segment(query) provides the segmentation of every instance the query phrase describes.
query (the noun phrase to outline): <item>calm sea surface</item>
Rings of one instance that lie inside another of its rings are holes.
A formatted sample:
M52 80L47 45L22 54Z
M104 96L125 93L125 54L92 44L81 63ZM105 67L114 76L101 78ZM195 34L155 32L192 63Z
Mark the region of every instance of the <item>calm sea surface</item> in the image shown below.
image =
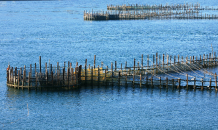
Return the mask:
M83 21L83 10L106 11L107 4L166 4L164 0L151 1L133 0L123 0L119 1L111 0L107 1L95 0L86 0L82 1L76 0L72 1L1 1L0 4L0 129L105 129L218 129L217 118L218 101L217 94L214 90L208 91L177 89L166 89L110 86L104 87L83 87L77 90L67 91L31 91L14 89L6 87L6 69L9 64L14 67L21 67L36 63L38 64L38 58L42 55L42 63L49 62L53 64L60 62L62 66L65 61L78 62L83 65L88 58L88 64L92 64L95 54L97 58L96 64L99 66L102 60L105 66L116 60L118 64L128 62L128 66L132 66L134 57L140 62L141 54L147 55L151 55L156 53L163 54L186 56L198 56L212 52L211 43L213 46L213 51L218 51L218 20L130 20L108 21ZM211 6L218 7L217 1L191 0L194 3L198 2L204 6ZM168 4L184 4L184 0L170 0ZM217 10L213 13L218 15Z

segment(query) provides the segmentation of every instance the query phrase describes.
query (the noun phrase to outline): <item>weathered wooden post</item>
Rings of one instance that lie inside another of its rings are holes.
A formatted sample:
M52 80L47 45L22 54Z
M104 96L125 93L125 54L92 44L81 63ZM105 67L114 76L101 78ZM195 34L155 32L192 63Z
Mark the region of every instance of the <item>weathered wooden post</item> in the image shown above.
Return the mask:
M91 66L91 82L93 86L93 66Z
M57 62L57 85L59 85L59 77L60 73L59 68L59 62Z
M75 69L71 68L71 82L73 86L74 84L74 70Z
M177 89L180 89L180 85L181 81L179 77L178 80L178 85Z
M180 62L179 59L179 54L178 57L178 64Z
M193 64L195 61L195 59L193 55Z
M161 55L159 55L159 62L158 66L161 66Z
M172 65L171 60L172 56L170 54L170 67Z
M203 87L204 81L202 77L202 83L201 90L203 90L203 89L204 85Z
M113 62L111 62L111 76L113 79Z
M139 70L139 60L137 63L137 70Z
M47 61L45 64L45 73L47 70Z
M125 70L126 72L127 64L127 60L125 63Z
M201 54L200 57L200 63L202 59L201 58Z
M26 79L25 68L23 71L23 77L22 86L22 90L25 85L25 77Z
M32 64L30 64L30 72L32 75Z
M9 83L10 79L10 65L8 65L8 67L6 71L7 75L7 83ZM22 71L22 70L21 69L21 71Z
M174 79L172 79L172 88L174 88Z
M159 77L160 83L160 89L161 87L161 77Z
M156 68L158 64L158 53L156 51Z
M67 71L67 76L68 86L68 90L70 87L70 82L69 84L70 80L70 68L68 66ZM53 71L51 77L52 75L52 87L53 85Z
M103 62L101 62L101 67L103 70Z
M182 55L181 62L182 63L184 63L183 57Z
M196 87L196 78L194 76L194 90Z
M10 83L13 84L13 67L11 67L10 70Z
M41 74L41 56L39 56L39 62L40 72Z
M28 91L30 88L30 81L31 73L29 71L28 76Z
M17 83L18 81L17 86L19 90L20 78L20 70L18 70L18 74Z
M168 88L168 77L166 77L166 88Z
M192 61L192 57L190 55L190 65Z
M115 60L115 72L116 74L117 66L117 62Z
M119 71L118 78L118 85L120 85L120 73Z
M17 67L15 67L14 76L14 85L13 83L14 87L15 88L16 88L17 80L16 82L17 76Z
M37 90L37 83L38 85L37 81L38 77L38 73L36 71L35 74L35 90Z
M36 62L35 65L35 74L37 71L36 66Z
M46 70L45 74L46 72L46 85L48 85L48 71Z
M79 66L78 77L78 82L79 84L81 81L81 77L82 69L82 65ZM77 88L78 86L78 85L77 83Z
M208 66L209 65L208 60L208 54L206 54L206 65Z
M94 55L94 70L95 68L95 67L96 55Z
M143 55L142 53L141 62L141 68L143 71Z
M65 66L63 69L63 84L61 85L65 85Z
M211 88L211 79L210 77L209 88L210 90Z

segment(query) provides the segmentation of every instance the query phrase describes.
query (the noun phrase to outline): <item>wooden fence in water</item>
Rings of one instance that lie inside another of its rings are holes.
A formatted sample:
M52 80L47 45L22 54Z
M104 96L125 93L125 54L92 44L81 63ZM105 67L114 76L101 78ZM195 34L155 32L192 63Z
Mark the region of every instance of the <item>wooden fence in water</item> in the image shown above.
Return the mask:
M157 5L147 5L149 4L143 5L137 4L133 4L129 5L131 4L125 5L127 4L121 5L107 5L107 10L218 10L218 7L215 7L211 6L213 7L206 6L204 7L202 6L198 3L192 4L194 3L189 4L187 3L185 4L178 4L168 5L170 4L162 5L163 4Z
M84 11L84 20L120 20L139 19L218 19L218 18L217 14L212 14L204 13L201 11L206 10L218 10L218 8L205 7L201 7L200 4L190 4L192 5L187 4L181 5L183 4L177 5L168 5L164 6L160 5L139 5L135 4L137 5L132 5L128 6L124 5L120 6L116 6L110 5L112 6L107 6L107 11Z
M87 65L87 59L85 60L85 64L83 68L77 61L75 69L72 67L72 63L68 62L68 66L61 67L57 61L57 66L52 66L52 64L47 65L47 62L43 68L41 65L41 55L39 58L39 64L37 68L36 62L33 68L32 64L27 68L26 66L19 68L16 67L14 68L9 65L7 69L7 85L16 88L22 88L34 89L53 88L70 89L79 87L83 85L89 85L87 86L97 85L101 86L112 85L124 86L129 85L144 87L142 86L149 86L168 87L168 86L180 88L184 87L193 89L200 88L203 90L204 88L213 89L217 90L217 77L216 73L209 72L206 68L214 67L217 66L218 61L217 60L216 53L207 55L200 56L200 58L192 56L184 58L179 56L160 55L157 54L152 56L147 55L147 64L145 65L142 63L144 62L143 55L141 57L141 64L134 59L132 68L128 66L126 61L124 68L121 63L120 67L117 67L117 63L116 60L114 65L111 61L111 68L108 68L108 66L104 67L103 62L100 67L95 65L96 56L94 56L94 66ZM193 75L197 71L201 71L204 76L197 74L199 77ZM188 75L188 72L194 73Z

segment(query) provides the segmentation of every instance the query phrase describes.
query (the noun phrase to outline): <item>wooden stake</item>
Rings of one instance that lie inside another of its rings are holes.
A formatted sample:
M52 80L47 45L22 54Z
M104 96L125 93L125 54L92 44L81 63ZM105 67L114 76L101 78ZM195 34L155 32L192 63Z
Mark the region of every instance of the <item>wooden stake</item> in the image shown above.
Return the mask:
M30 88L30 81L31 73L29 71L28 80L28 91Z
M196 78L194 76L194 90L196 87Z
M172 79L172 88L174 88L174 79Z
M95 67L96 55L94 55L94 70L95 68Z
M210 77L209 88L210 90L211 88L211 79Z
M20 78L20 70L18 70L18 78L17 79L18 83L17 86L19 90Z
M179 54L178 56L178 64L179 62Z
M166 88L168 88L168 77L166 77Z
M70 75L70 68L68 66L67 71L67 76L68 84L68 88L70 88L70 82L69 84L70 81L70 77L69 79ZM53 84L53 72L52 74L52 86Z
M158 64L158 53L156 53L156 68Z
M160 83L160 89L161 87L161 77L159 77Z
M201 90L203 90L203 84L204 82L202 77L202 83Z
M38 76L36 71L35 76L35 88L37 91L36 87L37 89L37 80Z
M115 60L115 73L117 69L117 62Z
M142 53L141 62L141 69L143 69L143 55Z
M215 88L217 91L217 74L215 72Z
M113 77L113 62L111 62L111 77Z
M179 85L178 83L178 90L180 87L181 79L179 78L178 77L178 81Z
M39 56L39 60L40 72L41 74L41 56Z

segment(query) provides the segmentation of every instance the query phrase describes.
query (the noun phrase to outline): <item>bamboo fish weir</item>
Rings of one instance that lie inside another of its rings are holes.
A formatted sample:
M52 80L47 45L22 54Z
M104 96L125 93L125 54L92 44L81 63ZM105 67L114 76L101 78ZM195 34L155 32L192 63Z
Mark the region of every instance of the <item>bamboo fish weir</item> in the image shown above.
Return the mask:
M217 14L209 13L208 14L208 10L215 11L213 10L218 10L218 8L210 7L206 6L206 7L199 6L201 5L197 3L198 4L186 4L168 5L166 4L165 6L161 4L162 5L137 5L139 4L133 5L120 5L122 6L117 5L115 6L111 5L107 6L107 11L84 11L84 20L119 20L140 19L218 19L218 18ZM204 11L206 11L207 9L207 13L203 12Z
M61 67L58 61L56 67L49 63L50 64L45 63L45 66L42 66L41 61L41 56L39 56L39 64L29 65L29 67L26 66L18 68L19 67L13 67L9 65L7 69L7 85L18 89L22 89L26 88L29 90L35 89L36 90L49 89L71 89L78 88L85 85L90 86L96 85L101 86L115 86L113 85L122 86L129 86L150 87L154 87L163 88L163 87L195 89L213 89L217 90L217 74L210 71L208 69L217 67L218 60L215 52L209 54L198 57L199 56L182 57L180 56L160 55L159 56L157 52L156 55L149 55L145 58L141 54L141 63L135 59L133 59L133 66L128 66L126 61L124 65L121 63L119 68L116 61L111 63L110 67L106 66L102 62L100 66L95 64L96 58L96 54L94 57L94 62L93 66L87 65L87 60L86 58L84 66L80 65L77 61L74 68L71 62L68 62L68 66L64 61L64 66Z

